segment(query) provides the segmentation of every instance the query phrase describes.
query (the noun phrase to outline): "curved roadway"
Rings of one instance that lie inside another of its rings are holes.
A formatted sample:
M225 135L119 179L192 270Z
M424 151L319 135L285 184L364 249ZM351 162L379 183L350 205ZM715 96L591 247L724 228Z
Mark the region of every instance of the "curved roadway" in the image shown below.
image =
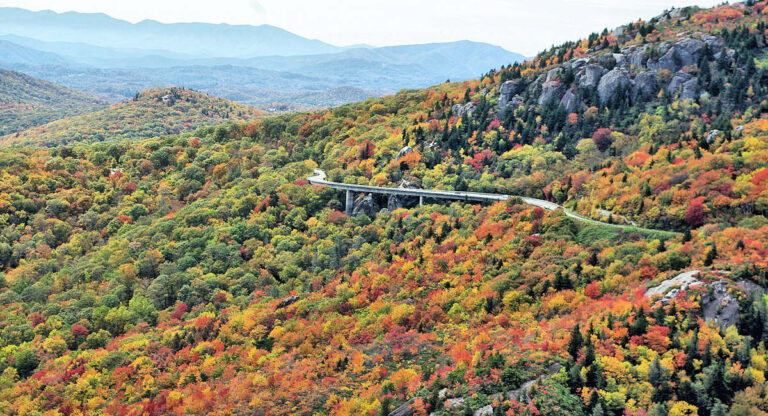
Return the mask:
M341 190L365 193L392 194L408 196L458 200L477 202L490 201L505 201L516 196L512 195L444 190L436 190L380 187L375 186L351 184L327 181L325 171L316 168L313 175L306 177L310 184L322 185ZM678 234L674 232L649 229L628 225L612 224L588 218L575 213L555 203L540 199L520 196L524 203L552 211L561 208L566 216L582 222L603 225L617 228Z

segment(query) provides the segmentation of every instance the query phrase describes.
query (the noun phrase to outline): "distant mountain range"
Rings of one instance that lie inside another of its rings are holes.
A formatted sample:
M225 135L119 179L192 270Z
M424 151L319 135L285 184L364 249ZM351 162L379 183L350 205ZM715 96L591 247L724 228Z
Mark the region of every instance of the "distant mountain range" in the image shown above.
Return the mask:
M307 39L276 27L267 25L256 26L200 23L180 23L168 24L147 20L135 24L98 13L86 13L68 12L59 14L51 11L33 11L17 8L0 8L0 31L7 33L47 41L81 43L108 48L169 51L194 57L247 57L274 55L291 55L338 52L344 49L317 40Z
M170 24L148 21L133 24L101 14L37 12L14 8L0 8L0 66L84 91L113 102L122 101L145 89L158 87L181 86L266 108L277 107L289 109L335 105L393 92L405 88L420 88L445 81L471 79L490 69L525 60L523 56L489 44L465 41L458 42L376 48L364 46L343 48L299 36L272 26L240 26L198 23Z

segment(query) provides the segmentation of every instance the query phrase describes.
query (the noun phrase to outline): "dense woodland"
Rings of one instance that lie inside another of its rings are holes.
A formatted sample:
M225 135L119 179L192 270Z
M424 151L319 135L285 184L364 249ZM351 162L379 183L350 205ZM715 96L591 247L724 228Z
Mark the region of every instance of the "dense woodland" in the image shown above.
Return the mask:
M250 121L265 117L266 113L253 107L187 89L174 87L149 90L138 93L132 99L105 109L75 117L59 120L37 127L0 137L0 144L7 146L32 145L48 147L76 142L97 142L147 138L192 131L203 126L213 125L229 121Z
M227 124L138 141L110 140L53 147L0 149L0 413L16 415L159 414L384 415L406 402L412 415L470 415L482 408L486 415L768 415L768 301L768 127L765 54L766 3L760 2L705 10L691 9L626 26L621 37L607 31L545 51L532 61L495 70L474 81L446 84L312 113L291 114L256 122ZM580 104L570 112L556 99L540 101L548 73L555 86L576 82L563 63L643 44L658 49L664 42L697 33L716 35L733 53L715 60L705 49L697 63L681 70L699 85L694 99L664 88L639 98L621 87L605 98L594 87L578 89ZM333 180L393 187L404 178L423 187L494 192L548 199L586 216L660 231L590 224L522 203L520 197L490 205L439 203L360 216L346 216L341 192L308 184L305 178L318 166ZM687 270L701 270L702 285L659 299L645 291ZM718 314L730 308L735 325L707 318L717 286L733 302L712 307ZM517 106L500 105L501 88L509 80L522 85ZM529 390L519 388L544 374Z
M103 101L84 93L37 79L17 72L0 69L0 136L21 131L56 120L79 115L94 111L107 105Z

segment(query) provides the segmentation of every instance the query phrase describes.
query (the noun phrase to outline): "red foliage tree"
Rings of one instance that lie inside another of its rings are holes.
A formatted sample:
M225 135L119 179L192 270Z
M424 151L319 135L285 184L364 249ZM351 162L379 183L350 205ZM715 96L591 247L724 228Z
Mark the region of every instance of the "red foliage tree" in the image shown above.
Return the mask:
M600 128L593 134L592 139L597 148L602 152L606 150L610 147L612 143L611 136L611 130L607 128Z
M700 197L691 201L685 215L686 220L691 227L692 228L697 228L703 224L706 216L705 209L702 198Z
M181 302L176 306L171 318L176 319L181 319L181 317L185 314L187 310L187 306L186 303Z
M134 182L129 182L123 187L124 191L128 193L132 193L137 190L137 184Z
M357 152L357 159L366 159L374 157L375 145L371 140L367 139L366 138L359 146Z
M88 329L84 326L80 324L76 325L71 328L71 333L75 336L87 336L89 333Z
M592 281L585 289L585 295L593 299L598 299L602 294L599 284L597 281Z

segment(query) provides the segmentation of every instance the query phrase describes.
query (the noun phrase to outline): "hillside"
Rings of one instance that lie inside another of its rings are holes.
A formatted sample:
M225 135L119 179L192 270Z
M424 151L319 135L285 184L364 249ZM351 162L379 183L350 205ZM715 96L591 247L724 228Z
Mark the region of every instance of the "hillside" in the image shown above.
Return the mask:
M13 133L59 119L91 112L107 104L96 98L74 90L44 81L16 72L0 69L0 136ZM14 59L9 50L2 56L6 59ZM15 57L20 57L25 51L14 50L19 54ZM0 41L0 50L5 46Z
M200 127L230 121L242 121L253 120L264 117L265 113L254 108L190 90L179 88L167 88L150 90L139 93L131 100L93 113L61 120L15 134L0 138L0 143L4 145L28 145L51 146L76 142L94 142L145 138L191 131Z
M5 64L48 65L70 65L72 62L56 54L42 51L27 47L5 40L0 40L0 63Z
M768 101L766 57L767 1L677 10L551 48L529 62L491 70L477 80L442 84L310 113L297 113L131 142L79 143L51 148L0 148L0 371L0 413L166 415L164 414L363 415L686 416L758 415L768 412L768 301ZM628 226L620 228L578 221L561 210L548 211L515 198L488 205L355 195L353 215L344 214L345 194L305 180L319 168L334 182L499 193L541 198L588 217Z

